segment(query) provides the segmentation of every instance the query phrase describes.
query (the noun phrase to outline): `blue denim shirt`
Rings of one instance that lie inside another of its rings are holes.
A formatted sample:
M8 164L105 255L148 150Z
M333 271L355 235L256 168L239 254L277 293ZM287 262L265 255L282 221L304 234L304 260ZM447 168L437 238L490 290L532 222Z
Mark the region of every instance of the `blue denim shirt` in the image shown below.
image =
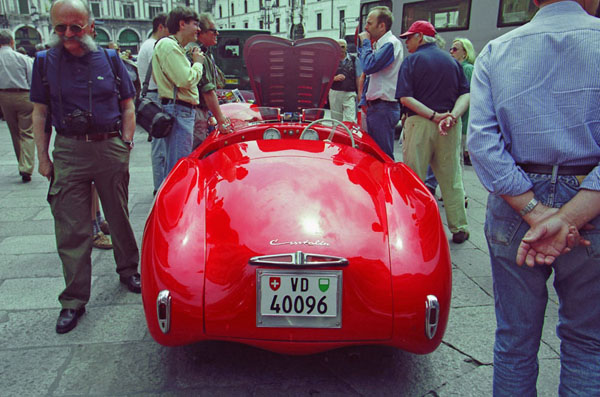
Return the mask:
M600 110L600 20L586 13L577 2L563 1L543 6L530 22L488 43L477 59L471 84L470 122L468 133L468 147L475 170L485 188L494 194L516 196L531 189L532 182L516 163L532 163L550 165L597 165L585 179L580 187L592 190L600 190Z

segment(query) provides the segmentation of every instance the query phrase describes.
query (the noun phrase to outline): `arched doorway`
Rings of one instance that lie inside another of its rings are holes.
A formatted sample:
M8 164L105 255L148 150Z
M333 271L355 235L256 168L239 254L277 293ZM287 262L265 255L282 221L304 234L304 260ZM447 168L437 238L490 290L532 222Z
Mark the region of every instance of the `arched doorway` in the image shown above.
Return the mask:
M35 45L42 43L41 36L39 32L35 28L27 26L23 26L15 31L15 50L22 46L26 50L29 55L32 56L35 54Z
M136 32L130 29L124 29L119 35L118 40L118 44L121 51L130 50L132 54L137 54L138 50L138 46L140 42L140 38Z
M101 46L106 47L110 41L109 35L108 34L104 29L98 28L96 26L96 34L97 34L95 38L96 42Z

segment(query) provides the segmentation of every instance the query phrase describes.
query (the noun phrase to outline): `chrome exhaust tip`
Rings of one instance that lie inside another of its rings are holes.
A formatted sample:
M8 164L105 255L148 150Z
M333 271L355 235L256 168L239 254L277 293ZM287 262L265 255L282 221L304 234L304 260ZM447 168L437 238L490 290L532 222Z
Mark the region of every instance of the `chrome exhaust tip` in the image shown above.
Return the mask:
M171 313L171 298L169 290L163 290L158 293L157 299L157 318L159 327L164 334L168 333L170 329Z
M425 332L428 339L433 339L437 331L439 319L440 306L437 297L433 295L428 295L426 299L425 306L426 310L425 317Z

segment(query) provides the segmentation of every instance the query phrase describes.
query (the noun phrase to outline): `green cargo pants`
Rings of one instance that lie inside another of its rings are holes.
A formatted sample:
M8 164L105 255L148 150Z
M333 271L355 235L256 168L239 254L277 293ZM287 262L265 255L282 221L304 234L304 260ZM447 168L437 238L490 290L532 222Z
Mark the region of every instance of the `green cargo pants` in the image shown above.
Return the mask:
M129 150L120 137L116 137L96 142L87 142L56 135L53 152L54 172L49 190L48 197L55 223L55 232L58 252L62 262L66 288L58 297L63 309L77 309L85 305L90 298L91 278L92 227L91 222L91 183L94 182L100 198L105 217L110 226L117 274L126 278L138 271L139 253L132 228L129 221L128 204L129 162Z

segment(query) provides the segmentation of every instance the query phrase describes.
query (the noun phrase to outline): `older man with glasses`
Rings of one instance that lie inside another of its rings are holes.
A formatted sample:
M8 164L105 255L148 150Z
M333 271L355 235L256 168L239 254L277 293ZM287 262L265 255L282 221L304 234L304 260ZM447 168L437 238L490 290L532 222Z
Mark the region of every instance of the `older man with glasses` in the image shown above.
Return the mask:
M211 115L215 117L218 124L219 131L223 133L227 133L231 132L231 126L226 116L222 113L216 93L217 85L218 68L212 56L209 52L209 47L217 45L218 37L218 30L216 29L214 20L211 14L207 13L202 13L199 17L199 23L200 31L196 42L190 44L187 49L199 48L205 54L204 67L204 73L198 86L200 94L200 102L196 112L196 116L194 128L194 137L193 148L197 147L206 139L209 129L209 125L208 121Z
M54 218L58 252L62 262L66 287L58 297L62 307L56 326L56 333L67 333L75 327L90 297L91 274L92 226L90 222L91 194L91 182L96 186L113 236L114 254L120 281L132 292L141 293L140 276L138 272L139 253L128 215L129 158L135 127L135 117L133 101L135 91L122 62L114 51L98 49L93 39L94 23L87 3L81 0L57 0L51 7L50 14L55 33L51 43L52 49L38 53L34 64L30 99L34 103L33 128L39 157L39 172L50 180L48 198ZM52 159L48 153L52 130L45 128L46 117L50 117L57 132Z

